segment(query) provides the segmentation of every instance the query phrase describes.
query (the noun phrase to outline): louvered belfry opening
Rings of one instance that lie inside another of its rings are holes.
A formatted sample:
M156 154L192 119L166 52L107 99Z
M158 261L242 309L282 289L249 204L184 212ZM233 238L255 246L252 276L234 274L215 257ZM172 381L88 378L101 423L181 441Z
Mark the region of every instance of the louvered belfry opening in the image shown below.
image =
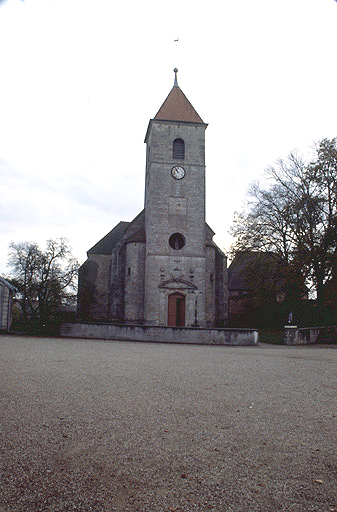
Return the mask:
M185 158L185 144L183 139L179 138L178 138L173 141L173 159L177 159L181 160Z

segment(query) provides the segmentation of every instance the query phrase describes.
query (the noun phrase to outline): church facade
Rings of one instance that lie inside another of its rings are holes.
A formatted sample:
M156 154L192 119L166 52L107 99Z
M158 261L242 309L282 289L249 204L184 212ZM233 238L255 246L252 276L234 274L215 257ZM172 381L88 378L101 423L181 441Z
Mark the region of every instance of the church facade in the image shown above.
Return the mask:
M172 89L156 115L149 123L145 139L146 146L145 202L143 211L131 222L120 222L101 240L88 251L88 258L81 268L79 273L78 314L84 320L160 326L187 327L223 327L228 321L228 282L226 257L213 241L214 233L205 221L205 131L207 127L178 85L175 69L175 81Z

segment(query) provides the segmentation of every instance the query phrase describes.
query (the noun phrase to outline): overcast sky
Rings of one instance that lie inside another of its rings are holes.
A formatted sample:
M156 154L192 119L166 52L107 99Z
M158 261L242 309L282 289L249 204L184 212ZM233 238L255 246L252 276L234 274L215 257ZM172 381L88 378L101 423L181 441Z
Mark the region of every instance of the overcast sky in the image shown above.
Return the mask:
M232 222L234 210L241 209L249 183L261 177L263 169L296 148L305 155L316 141L337 136L337 70L337 2L333 0L169 0L132 0L121 2L105 0L1 0L0 9L0 274L5 274L9 242L36 241L42 244L45 240L62 236L69 238L74 253L81 263L85 260L87 250L122 220L131 221L143 209L145 161L144 137L149 119L154 117L173 85L174 77L173 68L178 67L179 85L204 121L209 124L206 134L206 220L216 233L215 241L222 248L229 246L228 230Z

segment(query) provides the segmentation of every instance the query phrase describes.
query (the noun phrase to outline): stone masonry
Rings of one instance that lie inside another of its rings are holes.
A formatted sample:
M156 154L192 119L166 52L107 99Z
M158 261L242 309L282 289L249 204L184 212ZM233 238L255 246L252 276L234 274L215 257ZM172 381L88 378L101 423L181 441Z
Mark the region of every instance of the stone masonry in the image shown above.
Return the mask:
M150 120L145 139L147 145L144 210L131 222L121 222L107 235L88 251L88 259L80 269L78 309L79 316L86 321L106 321L130 324L182 327L200 326L204 327L225 326L228 317L227 264L225 256L212 240L214 233L205 221L205 131L207 127L179 87L175 77L175 84L155 117Z

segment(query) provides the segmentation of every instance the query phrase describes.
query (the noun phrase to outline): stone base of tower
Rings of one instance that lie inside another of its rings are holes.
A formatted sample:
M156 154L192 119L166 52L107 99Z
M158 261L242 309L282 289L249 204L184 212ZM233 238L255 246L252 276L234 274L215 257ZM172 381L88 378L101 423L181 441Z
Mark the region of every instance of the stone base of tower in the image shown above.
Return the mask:
M131 341L165 343L193 344L238 346L256 346L258 343L258 331L254 329L203 328L171 327L148 326L132 325L120 325L104 323L79 323L66 323L62 324L60 334L64 337L80 338L99 339L121 341Z

